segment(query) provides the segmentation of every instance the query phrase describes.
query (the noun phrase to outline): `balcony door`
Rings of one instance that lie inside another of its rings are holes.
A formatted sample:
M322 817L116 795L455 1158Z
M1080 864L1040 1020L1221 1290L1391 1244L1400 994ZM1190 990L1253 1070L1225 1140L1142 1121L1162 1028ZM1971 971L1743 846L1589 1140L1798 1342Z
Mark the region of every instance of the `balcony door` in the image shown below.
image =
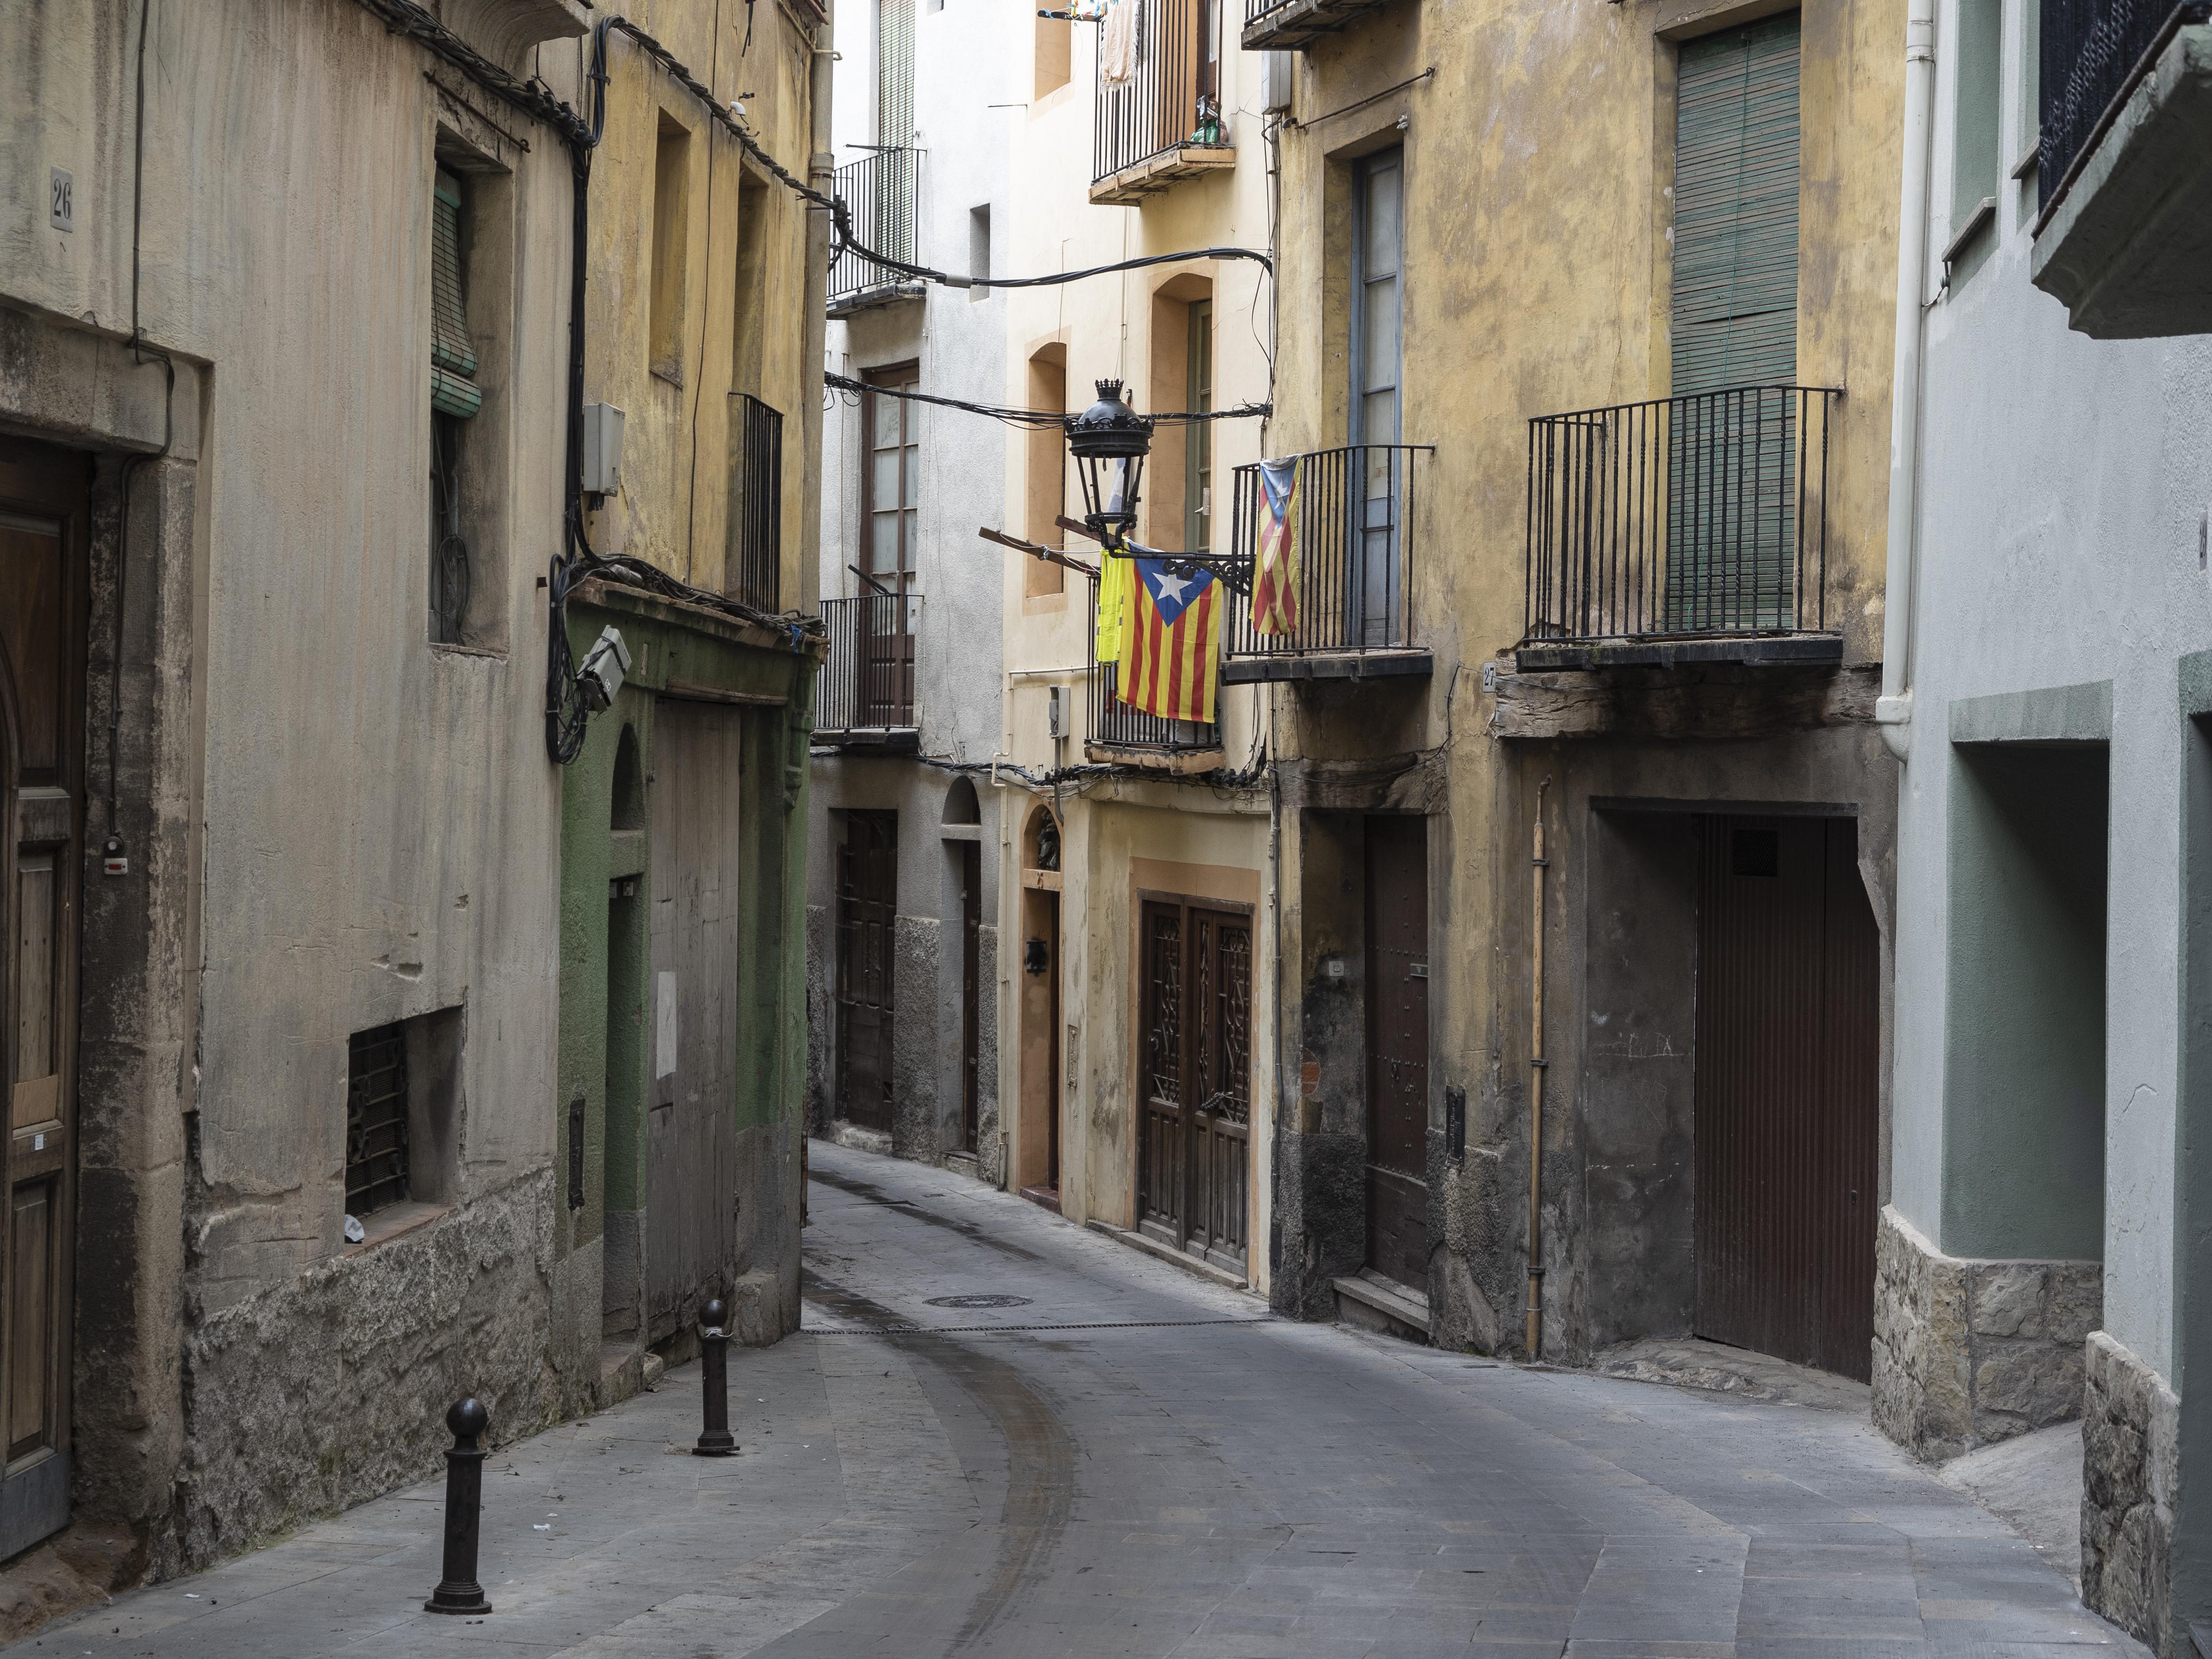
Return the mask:
M1359 649L1391 645L1401 598L1397 542L1401 502L1392 449L1358 446L1395 446L1401 441L1402 356L1403 150L1393 148L1358 161L1352 249L1350 441L1355 447L1350 485L1346 611L1348 640Z
M867 452L863 473L862 626L859 633L862 660L860 723L866 726L908 726L913 723L915 659L913 632L918 536L919 425L921 405L895 394L919 390L919 365L909 363L870 372L866 378L872 390L864 397L863 423Z
M1799 215L1799 15L1794 12L1683 44L1679 58L1671 314L1672 387L1666 604L1668 632L1746 631L1794 625L1798 426L1795 400L1748 391L1795 381Z

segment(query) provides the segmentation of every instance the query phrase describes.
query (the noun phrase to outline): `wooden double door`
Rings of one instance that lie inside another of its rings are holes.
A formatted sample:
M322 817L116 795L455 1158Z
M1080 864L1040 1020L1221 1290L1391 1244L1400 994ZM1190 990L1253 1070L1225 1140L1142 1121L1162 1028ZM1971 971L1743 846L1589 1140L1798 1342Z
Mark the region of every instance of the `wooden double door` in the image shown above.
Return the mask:
M1863 1380L1870 1376L1879 1132L1879 935L1856 862L1855 822L1850 818L1711 817L1703 822L1695 1032L1695 1332L1708 1338Z
M654 713L649 959L653 1022L647 1136L647 1293L650 1340L661 1340L693 1311L690 1304L732 1284L735 1273L737 1166L735 1126L740 1088L757 1085L740 1075L738 1013L743 957L740 710L724 705L663 698Z
M1138 1217L1140 1229L1150 1236L1238 1273L1246 1271L1249 1222L1253 920L1249 909L1177 897L1147 896L1142 902Z
M83 847L83 695L87 611L89 465L83 458L37 446L0 443L0 1078L7 1082L8 1130L0 1141L0 1188L7 1202L0 1243L0 1558L13 1555L68 1523L76 1176L76 1058Z
M837 1037L837 1115L857 1125L889 1134L893 1127L894 961L898 859L896 815L887 811L852 811L845 814L845 836L839 851L835 989Z
M1428 909L1425 820L1420 817L1376 815L1366 819L1364 868L1367 1145L1364 1179L1366 1200L1366 1266L1417 1293L1427 1289L1430 1233L1427 1129L1429 1104Z

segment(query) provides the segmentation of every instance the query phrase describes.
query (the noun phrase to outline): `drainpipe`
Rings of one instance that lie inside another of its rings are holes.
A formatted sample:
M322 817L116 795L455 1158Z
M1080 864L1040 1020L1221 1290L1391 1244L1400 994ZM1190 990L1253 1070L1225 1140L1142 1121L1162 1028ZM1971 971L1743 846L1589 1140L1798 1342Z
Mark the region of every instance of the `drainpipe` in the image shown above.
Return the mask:
M1542 1128L1544 1081L1549 1059L1545 1055L1544 963L1546 876L1548 862L1545 855L1544 806L1549 778L1538 783L1533 836L1532 1023L1531 1026L1528 1270L1525 1340L1529 1361L1541 1358L1543 1268L1540 1225Z
M809 74L810 147L807 184L826 198L835 192L835 163L832 117L835 9L831 0L823 0L823 21L814 30ZM807 584L819 592L822 477L824 450L824 398L808 398L802 416L805 487L803 490L800 588L790 599L795 609L808 603ZM829 210L811 204L807 210L806 264L801 301L805 315L805 349L810 357L802 373L821 373L826 360L827 283L832 219Z
M1922 362L1925 309L1922 298L1927 264L1935 68L1934 0L1909 0L1904 120L1904 160L1893 389L1893 415L1881 691L1875 714L1887 746L1901 763L1908 758L1911 744L1913 611L1917 583L1917 485L1922 404Z

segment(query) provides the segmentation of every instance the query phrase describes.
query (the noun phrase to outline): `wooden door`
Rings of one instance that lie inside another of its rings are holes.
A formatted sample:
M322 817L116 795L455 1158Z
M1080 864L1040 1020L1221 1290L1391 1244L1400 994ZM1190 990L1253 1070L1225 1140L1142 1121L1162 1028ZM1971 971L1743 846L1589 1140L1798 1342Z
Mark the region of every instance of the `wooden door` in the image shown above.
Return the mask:
M737 1033L740 972L740 714L732 707L664 699L657 705L653 737L654 786L650 813L652 1072L647 1127L647 1270L648 1341L659 1341L673 1331L692 1302L734 1282L735 1110L739 1085Z
M838 1041L838 1115L857 1125L888 1133L892 1128L894 951L897 862L896 813L856 811L847 814L845 839L840 853L836 986Z
M1365 825L1365 936L1368 1153L1365 1172L1368 1267L1415 1291L1425 1291L1430 1243L1427 1156L1429 1014L1425 822L1419 817L1375 816Z
M1856 862L1852 819L1708 817L1703 825L1695 1046L1695 1331L1715 1340L1867 1381L1870 1375L1878 1145L1878 937Z
M38 446L0 444L0 1075L9 1084L5 1160L6 1225L0 1229L0 1425L4 1425L4 1460L0 1460L0 1557L12 1555L68 1523L74 1237L76 1029L80 889L83 867L83 697L89 471L84 459Z
M1137 1213L1139 1227L1149 1235L1241 1273L1246 1264L1249 1187L1250 1000L1252 980L1252 921L1249 913L1176 898L1148 897L1142 908Z
M956 843L960 857L962 1010L962 1149L971 1153L977 1152L981 1057L981 981L980 937L981 910L980 844L972 842Z

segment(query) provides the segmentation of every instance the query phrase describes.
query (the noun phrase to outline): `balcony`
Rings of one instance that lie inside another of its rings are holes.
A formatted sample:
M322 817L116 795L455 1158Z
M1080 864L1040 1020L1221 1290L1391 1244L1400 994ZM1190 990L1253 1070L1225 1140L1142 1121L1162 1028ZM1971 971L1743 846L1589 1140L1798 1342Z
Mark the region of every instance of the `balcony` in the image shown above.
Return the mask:
M1530 422L1524 635L1516 656L1522 672L1725 662L1753 665L1838 664L1843 641L1826 616L1829 423L1838 390L1763 386L1539 417Z
M1178 180L1233 167L1236 155L1218 113L1219 9L1225 0L1125 0L1136 8L1134 64L1130 77L1110 85L1105 81L1106 54L1102 37L1094 112L1094 175L1088 198L1094 204L1132 204L1165 190Z
M732 483L729 517L728 589L732 597L769 611L779 608L783 475L782 414L750 394L733 393L731 399Z
M1088 719L1085 750L1085 759L1180 775L1212 771L1224 764L1224 753L1219 725L1163 720L1122 702L1116 696L1117 665L1097 662L1094 650L1090 679ZM1091 598L1089 638L1095 641L1097 583L1088 582Z
M2031 266L2033 283L2068 306L2071 327L2100 339L2167 337L2212 331L2212 6L2201 0L2041 0L2040 194Z
M909 148L884 148L836 170L834 194L846 204L854 240L861 246L908 264L919 264L918 214L923 151ZM880 265L848 245L840 250L831 265L827 285L827 314L835 318L919 296L924 287L919 281Z
M1415 643L1413 625L1414 517L1418 461L1431 447L1368 444L1312 453L1298 456L1295 628L1286 633L1261 634L1254 629L1250 596L1232 593L1224 621L1224 680L1231 683L1279 680L1360 679L1431 673L1432 655ZM1231 553L1248 571L1255 568L1264 501L1258 466L1236 468L1232 487Z
M1359 16L1379 10L1388 0L1246 0L1241 43L1245 51L1304 51Z
M828 652L819 681L815 743L853 750L898 754L919 752L915 695L915 623L919 618L921 595L906 593L867 595L823 600L821 606L828 636Z

